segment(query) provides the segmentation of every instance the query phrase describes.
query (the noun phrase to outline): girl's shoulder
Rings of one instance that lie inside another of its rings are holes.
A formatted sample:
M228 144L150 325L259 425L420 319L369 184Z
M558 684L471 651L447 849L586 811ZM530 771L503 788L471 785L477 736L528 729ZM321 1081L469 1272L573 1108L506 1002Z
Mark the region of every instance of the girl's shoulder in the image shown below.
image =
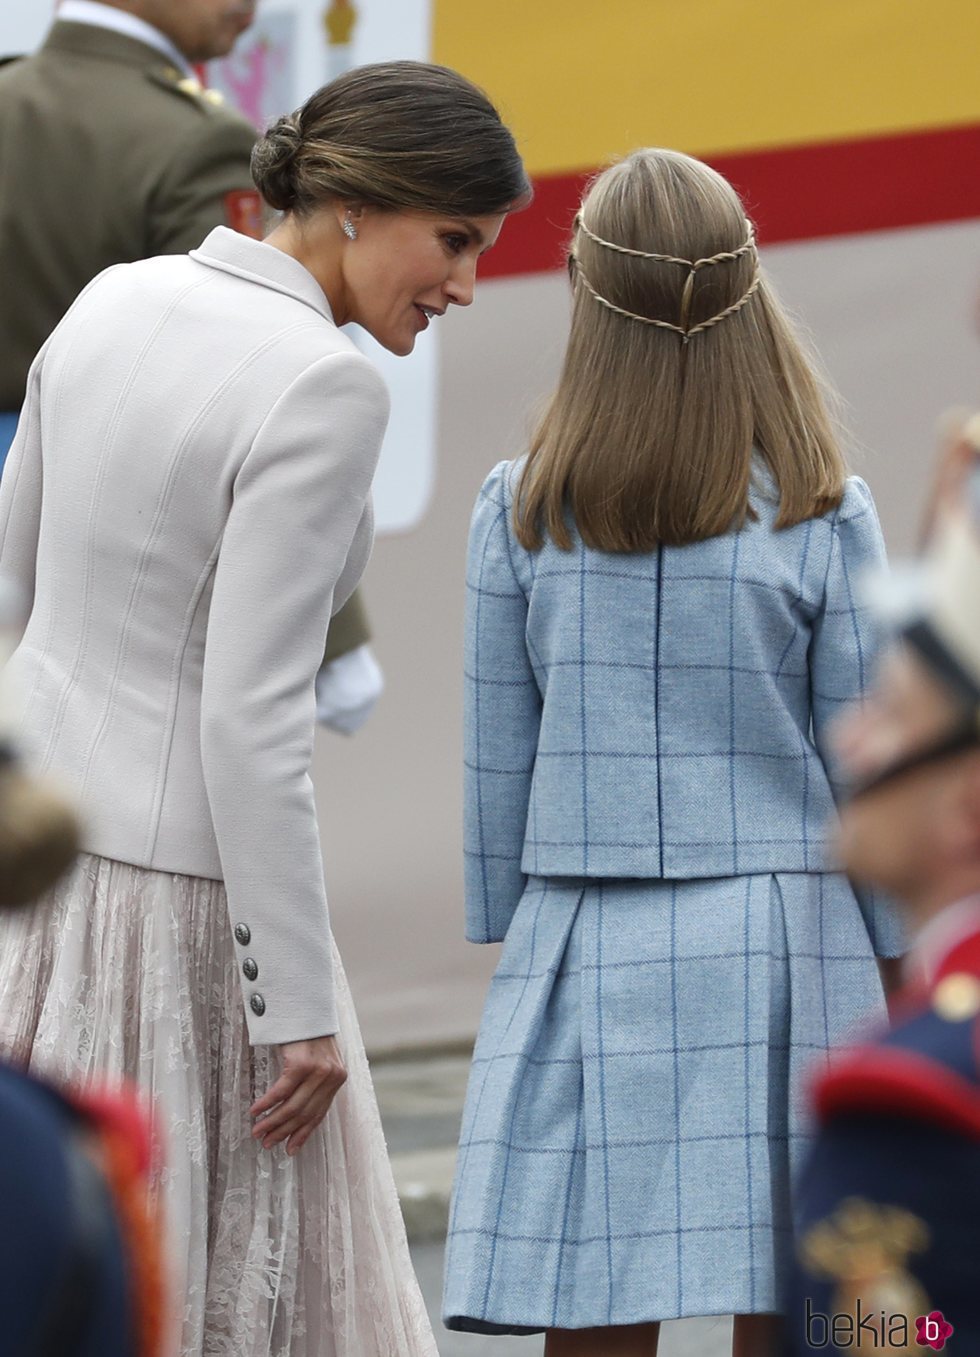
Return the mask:
M503 460L496 464L486 477L480 490L479 499L485 499L497 504L501 508L511 508L526 458L522 457L517 459Z
M750 490L750 503L755 515L737 532L747 550L767 556L774 552L779 556L802 550L808 555L819 540L825 537L828 552L832 540L839 532L880 535L881 529L872 493L865 480L856 474L847 476L839 504L814 518L805 520L793 527L774 531L779 511L779 488L766 464L759 458L754 466ZM485 478L477 500L477 514L500 516L512 558L520 558L528 554L517 540L513 525L513 510L527 456L499 461ZM687 557L700 554L711 555L731 551L731 534L723 535L668 550L681 552ZM583 548L574 523L568 523L574 549L592 554ZM628 571L632 557L626 556L621 559L621 566ZM556 549L546 540L543 552L548 556ZM642 564L644 554L637 554L637 560Z
M841 502L836 512L836 523L848 522L868 514L877 520L877 511L871 491L864 479L857 475L849 475L846 481L844 492Z
M877 512L870 488L861 476L853 474L846 477L841 498L838 505L811 519L803 520L802 526L809 524L820 524L829 529L869 514L877 521ZM754 461L749 496L752 508L761 522L767 526L772 526L778 517L780 498L779 487L769 467L760 457Z
M487 475L479 491L473 513L473 526L482 524L491 531L496 524L496 531L503 533L507 540L507 549L512 556L523 552L514 531L513 518L513 505L519 491L520 478L525 458L500 461Z

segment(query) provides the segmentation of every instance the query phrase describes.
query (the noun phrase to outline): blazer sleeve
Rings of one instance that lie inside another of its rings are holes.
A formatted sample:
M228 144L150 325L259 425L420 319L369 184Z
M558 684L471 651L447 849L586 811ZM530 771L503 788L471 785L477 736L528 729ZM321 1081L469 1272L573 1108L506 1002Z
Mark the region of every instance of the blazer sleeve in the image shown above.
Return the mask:
M35 358L29 373L25 399L15 436L7 457L0 483L0 574L19 589L26 616L33 604L37 549L40 526L43 481L41 439L40 385L46 345Z
M363 566L370 530L369 491L387 419L388 396L378 372L359 354L330 355L311 367L281 395L259 432L237 476L215 572L204 658L201 735L203 770L224 877L252 1043L280 1043L334 1033L337 1028L326 895L310 767L315 719L315 681L338 579L351 586L351 560Z
M861 698L873 680L882 636L861 596L861 579L868 571L882 570L886 564L884 541L871 493L863 479L851 477L832 525L823 603L814 625L810 651L811 705L814 740L826 770L835 799L840 800L845 788L837 770L831 735L834 721L850 703ZM877 956L901 956L908 947L896 908L873 888L861 887L855 891Z
M472 519L468 549L465 636L464 729L464 830L466 938L475 942L502 941L524 888L521 861L541 713L541 698L528 655L525 636L528 602L513 568L508 530L509 498L506 494L507 462L490 474L479 496Z

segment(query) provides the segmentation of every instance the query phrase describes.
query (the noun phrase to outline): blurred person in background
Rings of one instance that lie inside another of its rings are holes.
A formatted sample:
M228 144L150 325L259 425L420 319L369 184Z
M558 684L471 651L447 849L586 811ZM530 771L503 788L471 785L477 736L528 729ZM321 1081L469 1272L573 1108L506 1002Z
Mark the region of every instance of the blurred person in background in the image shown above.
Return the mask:
M5 1228L0 1234L0 1348L11 1357L163 1357L164 1300L158 1224L148 1208L147 1194L151 1149L146 1115L132 1092L48 1084L0 1062L0 1190ZM27 908L69 869L78 848L78 824L62 796L26 771L8 738L0 738L0 911ZM18 603L0 586L0 632L10 632ZM10 714L4 701L0 724L5 727Z
M261 202L248 170L256 129L200 85L191 64L227 54L251 21L255 5L238 0L63 0L53 25L37 54L8 63L0 72L0 271L4 279L4 304L0 314L0 409L7 435L1 451L7 451L25 393L28 370L40 348L82 289L110 265L195 249L213 227L221 223L262 235Z
M54 24L37 54L8 63L0 72L0 267L5 297L0 312L0 469L13 439L30 367L40 347L84 287L107 267L156 255L185 253L198 245L220 223L257 238L263 234L263 207L249 170L256 130L215 92L202 87L192 65L227 55L254 19L255 0L62 0ZM370 715L384 684L369 644L371 630L357 594L332 622L323 665L317 681L319 721L345 734L353 733Z
M977 1291L977 1238L980 1231L980 419L975 419L954 444L940 471L932 541L922 566L878 588L900 634L866 701L841 721L837 734L841 762L854 787L840 818L840 854L855 879L887 889L902 905L913 943L905 964L906 987L893 1002L891 1028L837 1054L814 1083L813 1094L821 1128L799 1190L798 1259L787 1323L791 1353L942 1350L980 1352L980 1298Z
M26 699L18 735L77 789L86 813L82 857L43 913L0 929L0 1046L22 1061L77 1077L123 1072L154 1093L166 1136L167 1168L159 1187L182 1280L183 1357L435 1357L436 1347L414 1275L357 1021L331 934L311 771L315 683L332 604L348 598L364 567L373 537L370 489L387 417L387 393L378 371L337 327L356 321L390 352L403 356L447 308L472 303L478 262L529 188L512 136L485 95L455 72L418 62L356 67L275 123L255 147L252 169L266 204L283 215L265 242L218 226L193 253L116 266L89 284L32 365L26 403L0 490L0 563L33 602L24 635L8 666Z
M903 949L895 918L833 870L825 849L836 786L827 726L842 704L862 692L877 639L869 614L855 603L851 579L885 552L869 488L847 472L822 382L770 287L738 194L710 167L674 151L637 150L594 180L576 219L571 247L572 319L561 379L527 457L492 471L474 509L467 576L465 841L467 937L505 943L483 1013L464 1112L447 1252L443 1313L450 1329L489 1333L545 1332L547 1357L653 1357L661 1320L733 1313L735 1357L765 1357L779 1340L793 1174L807 1138L798 1080L805 1063L883 1001L876 958Z

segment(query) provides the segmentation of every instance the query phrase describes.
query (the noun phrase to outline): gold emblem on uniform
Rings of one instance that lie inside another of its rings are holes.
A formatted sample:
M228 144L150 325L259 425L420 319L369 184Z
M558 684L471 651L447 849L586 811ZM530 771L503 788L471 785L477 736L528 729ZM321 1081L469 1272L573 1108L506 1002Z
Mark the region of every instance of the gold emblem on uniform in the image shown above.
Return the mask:
M980 980L968 973L958 972L947 976L936 986L932 998L933 1010L943 1019L950 1022L961 1022L970 1020L980 1014Z
M924 1252L931 1238L926 1222L903 1208L875 1203L856 1197L844 1199L832 1215L811 1228L798 1246L801 1260L812 1276L838 1282L833 1299L834 1314L854 1316L857 1323L864 1312L863 1329L867 1333L869 1312L881 1330L878 1340L893 1353L915 1354L915 1318L931 1310L927 1295L909 1269L909 1255ZM897 1346L893 1319L903 1316L907 1319L908 1346Z
M221 105L225 102L224 97L219 91L204 87L195 77L185 77L176 81L176 88L181 92L191 97L203 100L214 105Z

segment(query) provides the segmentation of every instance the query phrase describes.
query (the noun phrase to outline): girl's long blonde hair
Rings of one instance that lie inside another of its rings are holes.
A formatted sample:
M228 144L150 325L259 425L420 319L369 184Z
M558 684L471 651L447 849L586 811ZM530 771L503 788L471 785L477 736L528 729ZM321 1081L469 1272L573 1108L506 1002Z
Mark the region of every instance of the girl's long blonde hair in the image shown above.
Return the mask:
M610 552L639 552L702 540L741 526L752 513L748 499L754 453L765 460L779 489L778 529L820 514L839 504L847 471L829 410L834 399L760 269L750 225L732 185L708 166L679 152L644 148L606 170L590 185L576 222L569 259L573 293L571 329L559 384L531 443L515 500L516 536L529 550L541 547L546 534L560 547L570 549L569 515L587 546Z

